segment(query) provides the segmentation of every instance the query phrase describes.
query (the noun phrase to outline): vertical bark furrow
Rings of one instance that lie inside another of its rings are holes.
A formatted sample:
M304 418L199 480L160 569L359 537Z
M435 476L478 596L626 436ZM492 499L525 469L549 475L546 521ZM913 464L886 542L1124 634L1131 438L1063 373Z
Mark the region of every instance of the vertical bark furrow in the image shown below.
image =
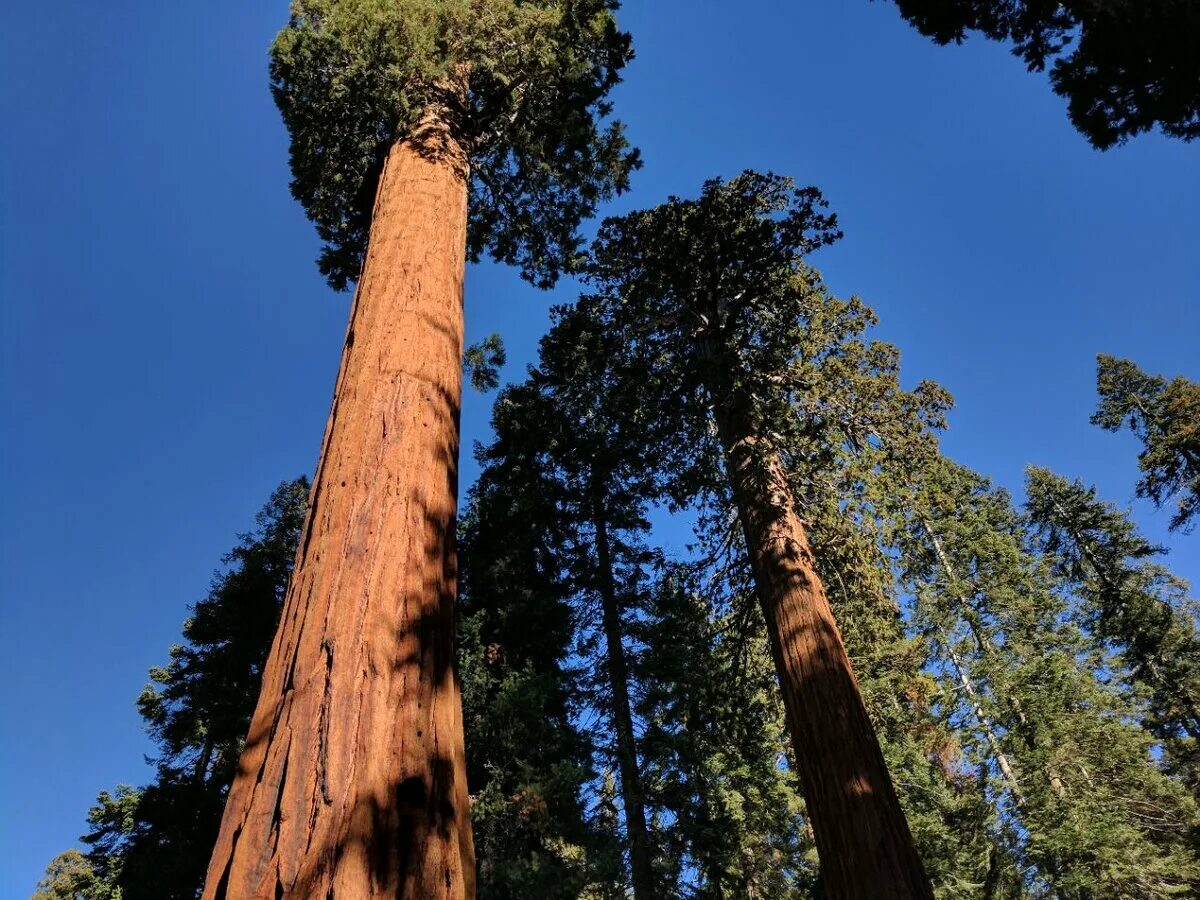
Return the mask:
M381 176L367 257L351 314L307 519L281 622L263 677L263 689L214 851L204 900L299 900L336 895L362 900L474 897L474 865L468 814L459 694L453 665L454 541L462 339L462 278L465 259L467 176L465 155L438 113L430 113L415 136L393 146Z
M717 426L766 624L785 706L785 713L820 859L825 895L836 900L931 900L932 892L895 791L825 592L781 462L771 448L759 441L750 415L752 400L718 395Z

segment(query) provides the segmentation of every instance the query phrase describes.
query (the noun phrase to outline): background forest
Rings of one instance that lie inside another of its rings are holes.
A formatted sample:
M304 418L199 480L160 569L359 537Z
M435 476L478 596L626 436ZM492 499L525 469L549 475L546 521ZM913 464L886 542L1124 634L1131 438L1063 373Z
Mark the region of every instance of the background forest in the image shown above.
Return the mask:
M1200 654L1192 599L1200 562L1174 496L1137 468L1143 444L1124 424L1166 385L1141 377L1184 375L1154 415L1181 443L1151 448L1151 463L1169 464L1196 441L1196 278L1188 248L1200 228L1195 146L1148 133L1101 155L1069 125L1060 98L993 43L940 49L909 28L891 4L760 4L731 19L715 4L661 4L621 12L638 52L614 98L646 165L603 216L697 195L706 179L769 169L821 187L846 237L810 255L823 278L797 300L803 336L751 319L745 345L795 383L774 411L778 440L917 843L942 896L1184 896L1200 882L1195 847ZM26 139L3 147L5 169L29 174L6 188L3 254L5 412L22 437L4 450L3 634L9 635L0 767L7 799L0 881L5 896L26 897L49 860L85 831L90 859L63 857L61 883L91 878L97 899L119 875L126 898L190 896L206 862L185 849L212 838L295 547L307 482L279 479L310 470L346 309L315 272L312 231L286 193L286 139L264 86L264 54L281 12L218 5L165 11L130 2L102 17L84 5L24 14L4 38L4 105ZM671 408L671 377L628 395L604 371L645 371L645 360L620 349L667 341L604 300L612 271L542 293L486 261L467 274L468 341L504 334L499 392L466 392L463 431L461 657L482 895L616 897L638 875L630 806L642 805L644 866L659 896L794 896L817 884L815 853L795 778L779 766L788 750L772 672L720 474L702 424L675 415L661 434L637 410ZM568 313L582 289L599 299Z

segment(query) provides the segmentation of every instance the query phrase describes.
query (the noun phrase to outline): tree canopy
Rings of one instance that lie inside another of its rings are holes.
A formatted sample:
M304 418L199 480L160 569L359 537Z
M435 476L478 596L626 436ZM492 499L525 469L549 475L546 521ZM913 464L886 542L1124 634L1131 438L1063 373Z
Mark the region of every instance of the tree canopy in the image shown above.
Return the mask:
M577 226L602 200L625 188L638 159L617 122L610 121L607 97L632 55L629 37L615 26L615 0L293 0L291 20L275 41L271 54L271 87L291 136L292 189L325 241L319 267L336 289L357 280L365 250L376 188L383 161L394 142L412 136L423 115L434 108L444 110L470 161L469 250L472 259L484 253L517 266L528 279L547 285L577 261Z
M962 42L969 32L978 32L991 39L1011 43L1013 54L1022 58L1031 71L1049 70L1053 91L1067 99L1070 120L1096 148L1106 149L1157 126L1167 135L1191 141L1200 135L1200 7L1192 0L1068 0L1051 3L1028 0L894 0L904 18L925 35L942 44Z
M1098 358L1097 386L1100 402L1091 422L1115 433L1127 427L1141 442L1143 448L1138 460L1143 476L1137 487L1139 496L1147 497L1160 507L1178 497L1178 507L1171 521L1171 529L1187 528L1200 513L1200 383L1178 376L1170 380L1145 373L1132 361L1101 354Z

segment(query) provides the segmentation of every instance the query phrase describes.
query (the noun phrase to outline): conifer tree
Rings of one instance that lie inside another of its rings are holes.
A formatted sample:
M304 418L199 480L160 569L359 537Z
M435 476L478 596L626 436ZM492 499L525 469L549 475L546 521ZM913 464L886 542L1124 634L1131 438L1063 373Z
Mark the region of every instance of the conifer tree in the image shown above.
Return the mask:
M608 95L630 55L628 38L613 23L614 0L386 0L293 0L291 20L271 49L273 92L291 136L292 187L326 244L319 264L334 288L358 283L297 566L239 771L228 801L207 877L205 900L326 896L471 898L474 879L459 691L454 670L455 533L464 259L488 252L545 285L574 262L577 224L597 203L623 187L636 160L617 125L606 125Z
M49 863L44 876L35 889L32 900L119 900L112 887L103 882L91 861L77 849L71 849L60 854Z
M1163 748L1167 764L1200 798L1200 635L1197 604L1187 596L1187 585L1154 560L1163 551L1148 542L1124 513L1098 498L1094 489L1056 475L1046 469L1031 467L1026 477L1027 509L1046 553L1079 602L1081 625L1097 640L1097 652L1109 654L1108 665L1124 679L1132 691L1147 694L1143 723Z
M677 444L721 460L729 491L739 515L772 648L808 808L821 858L825 888L830 896L925 897L931 893L815 566L806 530L798 514L781 456L778 425L790 410L790 395L819 361L835 355L842 323L816 273L803 261L803 255L837 238L836 225L815 189L798 190L785 178L747 173L727 183L709 181L698 201L673 199L659 207L605 222L584 271L591 293L580 299L580 310L606 334L619 335L614 366L620 378L640 391L640 406L653 410L675 429Z
M1168 382L1165 378L1146 374L1131 361L1099 355L1097 383L1101 403L1090 421L1113 433L1128 427L1144 445L1139 458L1139 466L1144 475L1137 488L1139 496L1148 497L1160 508L1174 497L1178 497L1178 508L1171 522L1171 529L1187 528L1200 511L1200 383L1178 375Z
M116 890L122 900L193 900L200 893L211 847L218 828L223 801L233 777L258 690L264 663L276 626L300 534L308 493L308 479L301 478L280 484L256 517L256 526L226 555L206 597L195 604L183 630L184 642L171 648L169 664L150 669L151 682L138 699L138 708L157 749L154 781L139 790L125 785L102 793L88 815L89 832L83 837L97 884L88 900L105 900Z
M1111 0L1102 4L1083 0L1046 3L1029 0L894 0L903 15L918 30L941 44L962 42L969 32L979 32L990 39L1011 43L1013 54L1022 58L1031 72L1049 69L1053 91L1067 99L1070 119L1095 147L1105 149L1158 126L1168 135L1191 141L1200 135L1200 10L1191 0Z
M678 895L706 900L741 898L772 900L811 894L817 884L815 850L804 820L798 781L787 759L790 752L768 644L750 597L717 600L701 589L693 567L675 563L664 567L652 591L648 615L638 628L644 648L636 665L641 691L638 716L646 723L641 743L652 805L664 812L668 823L660 831L666 854L677 861Z
M1188 836L1196 822L1196 806L1181 786L1159 771L1150 753L1150 737L1133 722L1136 711L1127 696L1103 679L1104 661L1089 650L1089 643L1068 615L1069 586L1056 579L1048 562L1038 557L1031 538L1007 494L972 472L943 459L931 463L899 540L906 582L917 601L921 620L935 627L951 660L943 672L947 681L971 682L964 704L974 712L974 729L992 733L976 745L999 785L997 803L1017 827L1026 882L1033 893L1073 898L1104 896L1145 897L1185 896L1194 890L1200 869Z
M549 553L556 579L576 610L576 621L598 621L597 629L582 628L584 642L597 641L595 676L602 717L610 724L629 862L630 881L635 900L649 900L663 896L649 821L635 725L628 619L640 596L641 567L648 556L639 536L648 529L643 517L646 479L656 468L626 452L616 423L588 391L584 348L548 341L543 343L542 364L526 383L505 391L497 405L497 440L483 458L511 466L514 455L540 476L538 500L557 526L539 537Z
M663 570L659 554L646 546L646 506L668 483L695 477L696 460L673 440L674 428L638 402L642 398L608 368L620 336L610 334L573 308L559 308L553 332L543 340L538 366L524 384L506 390L497 402L493 421L497 438L479 457L485 468L474 496L494 511L511 508L491 535L510 528L528 560L538 560L538 575L521 576L509 565L504 578L511 584L542 585L548 597L555 587L573 605L576 640L572 653L593 676L591 704L610 734L593 738L600 757L613 760L612 806L619 806L628 857L628 883L636 896L784 896L811 877L811 866L802 856L804 842L792 774L780 767L782 723L777 703L762 694L763 641L758 642L758 682L740 678L745 648L737 639L711 645L709 601L693 593L680 606L654 574ZM464 556L468 606L479 575L477 550ZM557 646L525 619L520 641ZM509 587L517 610L526 591ZM717 665L733 677L718 686ZM593 815L593 827L604 831L603 817ZM683 577L684 570L673 564L665 570Z
M586 809L590 786L602 777L593 767L591 743L575 724L583 702L578 663L571 660L576 628L570 588L562 579L557 551L569 537L556 498L561 488L539 459L544 420L537 405L519 402L520 390L510 389L498 399L493 420L496 440L478 455L485 466L471 492L463 529L463 637L461 651L468 762L480 893L497 899L605 897L622 882L615 832Z

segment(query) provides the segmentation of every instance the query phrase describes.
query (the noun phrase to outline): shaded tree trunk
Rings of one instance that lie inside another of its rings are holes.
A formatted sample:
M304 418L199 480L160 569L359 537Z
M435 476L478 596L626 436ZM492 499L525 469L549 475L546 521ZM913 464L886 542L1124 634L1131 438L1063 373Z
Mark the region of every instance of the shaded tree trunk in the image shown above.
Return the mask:
M392 147L380 177L366 259L354 303L307 517L281 620L264 672L263 686L209 867L204 900L339 900L473 898L475 875L464 758L461 704L454 664L455 534L468 172L466 152L452 133L445 110L433 110L410 137Z
M630 701L628 667L625 655L607 523L602 502L593 499L593 524L595 531L598 583L602 606L602 616L606 647L606 654L623 805L629 842L631 877L635 900L651 900L655 895L650 842L646 819L644 794L639 767Z
M775 451L759 439L751 414L752 400L737 395L723 396L714 390L716 422L772 648L792 742L818 850L826 896L840 900L903 900L932 897L932 892L889 775L837 625L816 570L814 558L781 463Z

